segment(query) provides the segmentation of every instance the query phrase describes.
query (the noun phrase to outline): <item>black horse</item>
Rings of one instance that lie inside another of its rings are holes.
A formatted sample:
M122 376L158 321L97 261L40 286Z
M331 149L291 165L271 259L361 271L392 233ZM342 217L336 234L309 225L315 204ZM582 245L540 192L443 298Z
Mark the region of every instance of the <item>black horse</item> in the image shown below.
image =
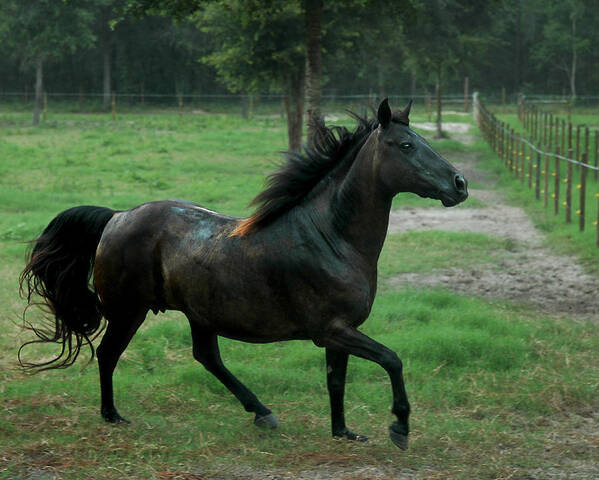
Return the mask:
M402 449L407 448L409 406L402 375L402 363L395 353L357 330L370 314L377 287L377 263L387 231L392 198L401 191L441 200L445 206L454 206L467 198L467 181L420 136L409 128L409 106L393 115L386 99L379 106L376 120L359 119L356 131L319 125L314 143L304 154L290 153L286 163L269 178L268 187L253 200L259 207L251 217L242 219L219 214L189 202L174 200L147 203L126 211L86 206L74 207L57 215L37 240L19 283L31 304L34 292L40 295L53 314L50 329L34 329L40 340L61 343L62 353L51 362L24 365L41 369L71 366L85 343L93 349L90 341L101 329L103 316L107 321L106 331L97 350L101 391L101 414L107 422L124 422L114 406L112 376L118 360L149 311L179 310L190 320L194 357L239 399L246 411L255 413L254 424L274 429L279 423L269 409L223 365L219 352L217 336L258 343L307 338L325 349L333 435L365 441L346 427L343 403L347 361L350 354L378 363L389 373L393 394L392 411L398 419L389 427L392 441ZM89 284L92 268L94 289Z

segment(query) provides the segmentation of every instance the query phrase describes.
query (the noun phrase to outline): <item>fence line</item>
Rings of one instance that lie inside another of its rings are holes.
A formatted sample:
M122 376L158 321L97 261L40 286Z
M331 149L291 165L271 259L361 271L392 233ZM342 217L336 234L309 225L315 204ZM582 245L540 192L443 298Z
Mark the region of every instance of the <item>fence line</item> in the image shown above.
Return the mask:
M565 135L561 139L561 145L557 135L553 137L553 126L549 129L543 127L543 123L551 123L537 115L533 117L522 117L526 131L531 133L532 138L528 139L523 135L516 133L487 109L480 99L479 94L475 93L473 97L473 108L474 118L488 144L502 158L507 169L522 183L528 176L528 188L534 190L535 198L540 201L542 193L545 208L549 203L549 176L555 176L552 196L554 200L554 214L559 214L560 183L565 183L565 199L562 204L565 208L565 223L572 223L572 191L575 180L573 167L577 165L579 172L579 182L575 185L580 192L578 202L579 207L575 212L579 220L579 231L583 232L585 228L587 173L591 170L597 175L599 167L588 164L589 142L585 141L584 146L585 150L580 153L580 143L578 149L580 160L574 156L571 123L569 127L567 155L563 155L565 146ZM560 162L566 162L566 178L560 179ZM597 221L593 222L597 229L596 246L599 247L599 210L598 210ZM552 158L556 169L550 172ZM599 192L596 195L599 209Z
M215 94L203 93L174 93L170 94L148 93L141 91L136 93L129 92L121 93L115 92L111 92L109 96L128 98L172 98L177 99L181 97L194 99L209 98L241 99L250 97L276 99L284 99L287 95L274 93L257 93L253 94L243 93L219 93ZM107 95L101 92L46 92L45 90L44 95L51 97L66 97L79 98L83 97L102 98ZM379 98L379 95L374 93L364 94L325 94L321 94L321 98L330 100L341 99L366 99ZM404 99L425 100L429 97L434 103L434 98L429 94L387 94L387 98ZM5 91L0 91L0 97L4 96L13 97L33 98L32 92ZM465 97L461 94L445 94L441 96L443 102L463 102Z
M589 127L585 124L573 125L570 120L571 112L568 113L568 121L555 115L551 112L547 112L540 109L537 104L540 102L530 103L527 96L520 95L518 99L518 118L528 133L538 138L542 135L544 144L548 134L549 147L553 142L553 131L555 131L555 142L561 141L562 152L565 152L565 144L567 139L568 148L573 148L573 133L575 130L575 152L574 159L579 162L583 151L587 153L587 162L591 163L591 153L589 149L591 135ZM599 166L599 130L595 130L594 135L593 163L594 167ZM581 146L581 136L584 132L584 150ZM594 174L594 180L598 179L597 169L595 168ZM539 124L542 131L543 132L539 132Z
M286 111L285 101L286 95L279 93L184 93L177 94L147 93L142 90L138 92L130 92L118 93L114 91L109 94L98 92L43 92L41 104L44 121L48 108L48 102L61 108L77 109L78 113L89 112L111 112L114 120L117 116L117 110L121 110L122 106L138 108L159 107L178 111L179 117L191 109L206 112L220 112L229 113L238 107L242 117L248 118L259 112L263 114L277 114L283 117ZM349 108L365 113L370 107L374 107L380 99L376 93L360 94L343 94L327 92L321 96L323 111L342 110ZM437 99L428 93L410 96L405 94L389 94L388 98L399 107L408 102L410 98L423 106L429 121L431 121L437 104ZM35 98L28 92L0 91L0 99L18 106L24 100L23 106L30 106ZM470 111L470 98L466 89L464 94L446 94L441 97L441 103L445 106L462 106L465 112Z

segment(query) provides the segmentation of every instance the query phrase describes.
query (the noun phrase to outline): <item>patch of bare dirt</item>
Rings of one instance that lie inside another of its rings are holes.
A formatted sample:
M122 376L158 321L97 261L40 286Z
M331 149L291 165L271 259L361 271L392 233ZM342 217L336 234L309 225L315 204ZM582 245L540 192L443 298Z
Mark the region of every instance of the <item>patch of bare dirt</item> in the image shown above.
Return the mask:
M479 199L486 204L487 208L425 209L408 208L392 212L390 219L389 233L401 233L417 230L433 230L473 232L508 238L514 242L501 254L499 262L472 268L460 268L458 259L454 267L429 273L409 273L397 275L390 280L391 285L398 287L411 286L441 286L461 294L526 303L544 313L590 318L599 322L599 279L585 272L575 258L557 254L545 246L545 235L536 228L523 209L506 204L500 192L495 189L495 179L488 173L477 168L477 158L471 155L462 157L455 165L470 180L485 188L470 191L471 197Z
M442 122L442 132L451 133L451 138L461 142L467 145L472 145L474 142L474 136L470 132L472 128L472 124L461 122ZM436 132L436 124L432 122L410 122L410 126L417 130L421 130L427 132Z
M162 479L178 478L194 480L323 480L421 480L437 478L438 471L424 469L420 471L404 468L400 470L396 469L382 468L373 465L347 466L324 464L312 468L294 472L282 470L256 470L248 467L228 468L222 472L205 476L201 474L189 474L176 476L158 476Z

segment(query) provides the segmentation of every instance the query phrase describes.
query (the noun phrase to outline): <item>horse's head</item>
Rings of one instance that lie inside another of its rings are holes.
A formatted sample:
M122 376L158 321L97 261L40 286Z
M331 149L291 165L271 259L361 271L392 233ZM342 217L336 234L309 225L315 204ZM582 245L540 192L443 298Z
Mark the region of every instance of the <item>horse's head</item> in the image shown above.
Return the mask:
M468 196L466 179L446 160L438 153L419 135L409 128L409 113L411 106L411 101L404 111L392 113L386 98L381 102L377 114L380 127L374 132L377 136L376 145L376 162L380 182L384 190L392 196L400 192L410 192L415 193L422 197L427 197L441 200L444 206L448 207L453 206L465 200Z

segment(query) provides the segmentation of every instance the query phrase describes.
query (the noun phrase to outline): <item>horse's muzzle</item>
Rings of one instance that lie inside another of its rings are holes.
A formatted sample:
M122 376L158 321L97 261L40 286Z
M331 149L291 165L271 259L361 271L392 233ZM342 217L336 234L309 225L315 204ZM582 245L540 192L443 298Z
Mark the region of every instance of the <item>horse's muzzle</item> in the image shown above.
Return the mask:
M467 187L468 183L466 179L460 173L455 173L453 180L453 192L445 192L441 193L440 198L441 201L445 207L451 207L456 205L462 202L467 199L468 195Z

